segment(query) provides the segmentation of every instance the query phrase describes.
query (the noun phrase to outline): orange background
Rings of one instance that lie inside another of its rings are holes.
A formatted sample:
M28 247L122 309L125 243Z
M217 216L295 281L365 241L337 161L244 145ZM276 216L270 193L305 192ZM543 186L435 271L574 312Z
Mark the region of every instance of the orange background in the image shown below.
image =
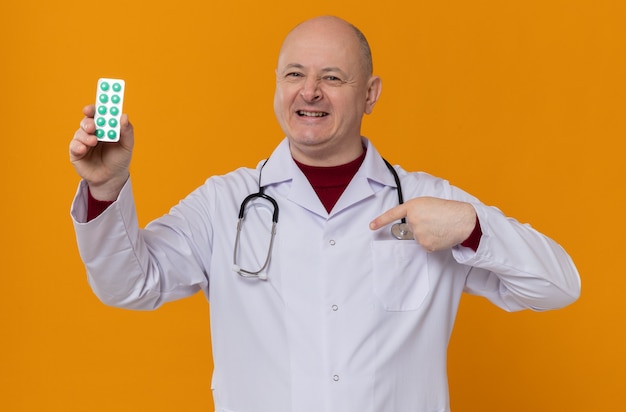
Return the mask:
M83 105L94 101L97 77L121 77L127 81L125 108L135 126L137 141L132 170L141 224L161 215L208 176L244 165L251 166L268 154L283 136L273 116L274 65L282 37L298 21L321 14L337 14L360 26L372 43L376 73L383 77L383 96L363 128L384 156L410 170L424 170L443 177L556 239L571 253L581 273L584 293L578 302L562 311L506 314L482 299L464 296L449 351L451 403L454 411L595 411L620 409L626 384L625 328L623 303L626 278L624 267L624 144L626 3L620 0L571 0L327 1L307 2L242 0L222 1L20 1L4 1L0 7L0 102L2 195L0 333L0 410L13 411L149 411L212 410L210 379L212 365L207 304L201 295L167 305L155 312L133 312L101 305L89 289L75 243L68 210L78 179L68 161L67 145L79 123Z

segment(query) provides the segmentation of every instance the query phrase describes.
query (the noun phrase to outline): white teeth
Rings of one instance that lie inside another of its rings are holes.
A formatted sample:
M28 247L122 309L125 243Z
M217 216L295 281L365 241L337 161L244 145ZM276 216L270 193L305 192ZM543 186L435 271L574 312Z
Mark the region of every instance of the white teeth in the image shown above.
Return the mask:
M322 117L327 115L327 113L323 112L317 112L301 111L303 110L297 112L300 116L315 117Z

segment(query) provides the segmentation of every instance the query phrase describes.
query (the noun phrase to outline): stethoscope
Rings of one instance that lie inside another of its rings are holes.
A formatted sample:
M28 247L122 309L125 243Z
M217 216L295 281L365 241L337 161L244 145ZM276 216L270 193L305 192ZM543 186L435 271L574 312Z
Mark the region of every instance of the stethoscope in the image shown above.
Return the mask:
M245 278L256 278L262 280L267 280L267 275L264 271L267 267L270 260L276 232L276 227L278 222L279 208L278 204L274 198L264 193L264 188L261 184L261 175L263 168L269 159L267 159L261 167L259 178L259 189L257 193L252 193L245 198L240 205L233 256L233 270L241 276ZM270 234L269 248L264 262L260 269L254 271L245 269L237 264L237 252L239 247L240 235L242 229L245 216L245 209L249 202L260 197L270 202L273 208L272 223ZM414 240L414 236L409 227L404 217L398 222L394 223L391 227L391 233L397 240ZM399 177L397 173L391 164L387 160L383 159L387 167L393 176L396 184L399 205L404 204L402 189Z

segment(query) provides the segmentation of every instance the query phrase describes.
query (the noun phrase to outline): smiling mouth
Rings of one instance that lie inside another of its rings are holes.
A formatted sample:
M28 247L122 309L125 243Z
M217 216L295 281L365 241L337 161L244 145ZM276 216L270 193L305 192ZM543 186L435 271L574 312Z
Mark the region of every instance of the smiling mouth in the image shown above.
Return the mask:
M324 117L328 115L328 113L327 112L309 111L299 110L295 112L297 113L297 115L301 117Z

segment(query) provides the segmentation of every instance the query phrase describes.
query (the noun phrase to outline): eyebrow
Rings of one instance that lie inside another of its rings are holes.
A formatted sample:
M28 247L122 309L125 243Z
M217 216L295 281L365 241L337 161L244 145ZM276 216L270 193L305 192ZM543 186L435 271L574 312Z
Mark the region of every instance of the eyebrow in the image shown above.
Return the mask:
M328 67L322 68L322 72L325 73L333 72L337 72L341 74L345 77L348 77L347 73L338 67L332 66ZM305 66L299 63L292 63L285 65L282 71L284 72L285 70L294 69L298 69L302 70L306 67Z

